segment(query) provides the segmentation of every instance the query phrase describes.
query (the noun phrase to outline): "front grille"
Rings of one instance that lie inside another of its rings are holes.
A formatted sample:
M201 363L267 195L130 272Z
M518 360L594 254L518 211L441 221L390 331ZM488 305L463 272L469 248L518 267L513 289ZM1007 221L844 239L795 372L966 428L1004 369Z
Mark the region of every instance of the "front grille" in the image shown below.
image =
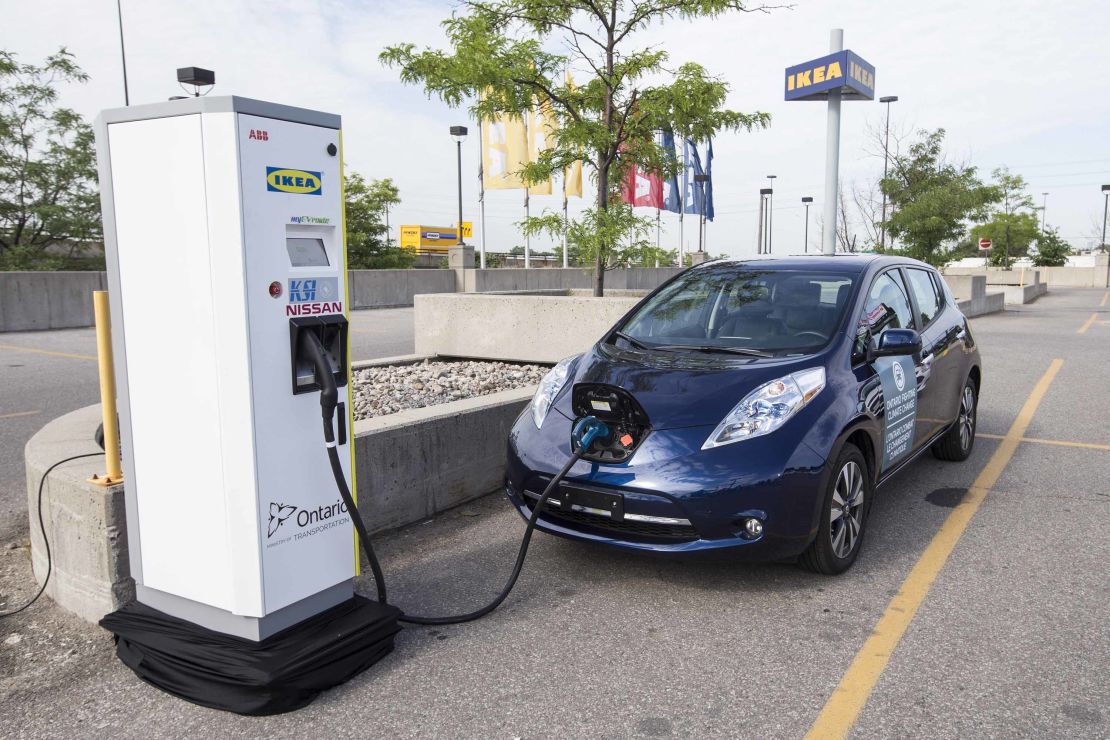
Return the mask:
M639 538L674 541L692 541L698 539L698 532L693 526L664 524L631 520L615 521L606 516L577 511L564 511L548 502L545 506L544 517L557 524L582 524L601 531ZM531 510L534 506L535 502L526 497L526 504Z

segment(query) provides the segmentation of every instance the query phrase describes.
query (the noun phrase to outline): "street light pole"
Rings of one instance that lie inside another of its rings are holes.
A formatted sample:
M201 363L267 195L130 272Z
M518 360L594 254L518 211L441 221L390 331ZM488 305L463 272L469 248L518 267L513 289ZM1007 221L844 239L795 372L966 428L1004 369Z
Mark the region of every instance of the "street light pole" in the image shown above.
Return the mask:
M890 104L898 101L898 96L885 96L880 98L880 103L886 104L886 121L884 135L884 164L883 179L884 181L888 178L889 143ZM880 239L880 250L885 249L885 227L887 200L887 196L885 190L883 191Z
M1110 184L1105 184L1100 188L1104 194L1104 215L1101 241L1100 245L1101 249L1106 247L1107 215L1107 209L1110 204Z
M1047 198L1048 192L1043 192L1042 213L1041 234L1044 235L1045 231L1046 218Z
M462 182L461 149L461 145L467 134L467 127L463 126L450 126L450 134L456 139L457 149L458 205L458 218L456 227L457 237L457 245L461 246L464 245L463 232L463 205Z
M121 0L117 0L117 12L119 29L121 57L123 77L123 83L125 99L125 106L129 106L129 96L126 63L123 26L122 17Z
M801 199L805 209L805 225L804 248L804 252L808 255L808 237L809 209L810 205L813 201L813 197L806 196Z
M777 176L773 174L767 176L769 183L769 187L772 191L769 196L768 203L767 230L767 252L769 255L772 251L773 236L772 232L773 212L773 194L774 180Z

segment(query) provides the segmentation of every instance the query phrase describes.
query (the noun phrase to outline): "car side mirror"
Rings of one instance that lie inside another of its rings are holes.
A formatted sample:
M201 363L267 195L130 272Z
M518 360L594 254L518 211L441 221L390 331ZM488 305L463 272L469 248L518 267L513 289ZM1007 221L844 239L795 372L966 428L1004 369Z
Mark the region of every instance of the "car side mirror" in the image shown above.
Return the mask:
M890 328L883 331L879 334L874 344L869 351L870 358L874 359L880 357L902 355L914 355L919 354L922 348L921 338L917 330L909 329Z

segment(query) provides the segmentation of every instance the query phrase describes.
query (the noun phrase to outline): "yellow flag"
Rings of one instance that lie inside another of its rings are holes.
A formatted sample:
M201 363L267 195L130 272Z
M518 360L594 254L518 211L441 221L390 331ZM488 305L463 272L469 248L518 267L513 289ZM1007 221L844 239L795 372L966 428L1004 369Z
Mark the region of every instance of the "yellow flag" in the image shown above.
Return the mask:
M540 154L551 147L550 138L554 131L556 124L548 106L541 104L538 109L530 111L527 131L528 135L528 148L529 160L533 162L538 161ZM530 195L550 195L552 191L552 182L549 177L547 180L531 185L528 189Z
M483 181L485 189L517 189L525 187L520 175L520 171L528 160L528 145L524 121L520 118L502 116L497 119L483 122L482 126L483 148Z
M564 180L564 197L570 196L583 197L582 169L582 161L575 161L569 167L565 169L563 174ZM574 86L570 72L567 69L566 76L566 84L569 89L573 90Z

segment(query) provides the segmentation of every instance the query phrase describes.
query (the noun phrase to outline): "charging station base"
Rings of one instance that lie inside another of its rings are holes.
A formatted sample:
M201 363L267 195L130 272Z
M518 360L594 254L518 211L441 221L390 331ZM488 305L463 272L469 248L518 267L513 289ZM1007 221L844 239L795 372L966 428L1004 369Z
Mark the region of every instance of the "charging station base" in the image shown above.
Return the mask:
M345 602L259 642L218 633L164 613L135 601L104 617L99 624L116 636L117 656L143 680L171 694L196 704L246 715L270 715L291 711L309 704L320 692L349 680L388 654L393 648L401 611L356 595Z

